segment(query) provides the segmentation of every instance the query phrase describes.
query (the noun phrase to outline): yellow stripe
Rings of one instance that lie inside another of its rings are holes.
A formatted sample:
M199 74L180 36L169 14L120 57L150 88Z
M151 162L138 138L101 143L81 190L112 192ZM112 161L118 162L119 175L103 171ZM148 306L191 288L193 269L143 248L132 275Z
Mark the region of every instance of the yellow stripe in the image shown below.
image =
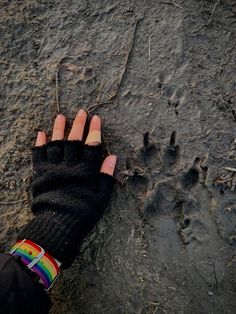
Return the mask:
M35 248L28 244L22 244L20 248L17 249L17 251L21 251L21 252L26 254L28 257L33 259L37 257L39 255L40 251L41 250L36 250ZM40 267L42 267L47 269L51 276L55 277L57 274L57 272L54 266L48 258L44 255L40 260L38 263L42 266ZM28 253L31 252L32 252L32 255Z

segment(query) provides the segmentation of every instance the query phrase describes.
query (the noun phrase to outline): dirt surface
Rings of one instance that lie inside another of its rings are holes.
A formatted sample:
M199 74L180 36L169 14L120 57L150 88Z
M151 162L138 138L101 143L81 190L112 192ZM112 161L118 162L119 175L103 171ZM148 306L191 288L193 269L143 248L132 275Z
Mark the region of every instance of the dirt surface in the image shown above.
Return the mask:
M45 129L49 134L58 109L70 119L70 123L80 107L85 107L102 116L104 125L104 136L108 149L119 156L117 177L121 183L117 185L109 210L94 232L83 245L80 256L71 269L63 274L52 292L53 306L51 313L103 313L107 314L130 313L236 313L236 160L236 108L235 104L236 82L236 5L234 0L143 1L84 1L80 0L40 1L1 1L1 51L0 124L1 160L0 235L1 247L7 249L14 240L18 229L30 219L31 146L38 130Z

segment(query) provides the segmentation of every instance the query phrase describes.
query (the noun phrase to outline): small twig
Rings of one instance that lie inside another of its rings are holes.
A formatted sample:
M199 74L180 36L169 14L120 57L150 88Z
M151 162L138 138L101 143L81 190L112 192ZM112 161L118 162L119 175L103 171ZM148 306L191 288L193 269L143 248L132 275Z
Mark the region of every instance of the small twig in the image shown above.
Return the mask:
M96 99L96 103L99 103L100 101L100 93L104 86L106 81L105 79L102 79L102 81L99 87L97 97Z
M230 167L224 167L224 169L229 171L236 172L236 168Z
M213 182L219 184L226 183L227 183L231 181L233 179L231 178L223 180L222 178L222 180L218 179L220 180L216 180Z
M171 1L173 2L166 2L164 1L158 2L164 4L172 5L178 8L183 9L183 7L178 4L175 3L174 0Z
M8 216L13 216L11 215L15 214L15 211L10 211L12 212L8 212L4 214L1 214L1 219Z
M112 103L112 101L105 101L103 102L99 102L89 106L87 109L88 113L90 113L96 109L98 107L102 107L104 105Z
M149 301L148 303L152 305L156 305L155 306L159 305L159 302L155 302Z
M174 0L172 0L172 4L178 8L183 9L183 7L178 4L176 4Z
M60 113L60 109L59 94L59 71L60 65L62 62L64 60L68 58L73 58L76 56L63 56L65 57L61 57L61 59L59 59L56 66L55 81L55 86L56 100L56 104L58 113Z
M148 60L151 61L151 36L149 36L149 40L148 53Z
M45 34L41 41L40 46L38 51L38 55L42 54L41 53L42 48L47 35L48 34Z
M216 289L218 289L218 282L216 272L215 261L213 264L213 271L215 282Z
M2 202L0 202L1 205L4 205L13 204L26 201L29 199L27 198L23 199L14 201Z
M59 96L59 77L58 79L59 70L60 60L57 65L55 79L56 84L55 88L56 96L56 102L58 114L60 111Z
M214 6L210 17L208 23L208 25L211 25L215 12L218 5L220 4L221 0L217 0Z
M98 107L103 106L103 105L112 103L113 98L115 98L118 94L119 89L122 83L127 67L131 52L133 47L135 34L137 27L138 23L143 19L140 19L135 22L134 21L134 26L132 31L132 35L130 41L129 48L126 55L124 65L120 73L118 80L116 89L113 94L109 96L107 100L100 102L100 92L101 90L104 86L106 81L104 80L103 79L100 85L98 95L96 99L96 103L93 105L89 106L87 110L90 113L95 109Z
M125 59L124 65L122 69L118 80L117 87L115 93L108 98L109 101L116 97L118 93L120 87L122 83L124 76L125 75L128 63L132 49L133 48L134 40L135 35L138 23L142 20L140 19L134 23L134 26L132 32L129 46Z
M87 110L90 113L95 109L98 107L103 106L103 105L112 103L113 98L115 98L118 94L119 89L122 83L127 67L131 52L133 47L135 34L137 27L138 23L143 19L138 19L134 24L134 26L132 31L132 35L130 41L129 48L126 55L124 65L120 73L118 80L116 89L114 93L108 97L108 99L104 101L100 102L100 92L101 90L104 86L106 81L104 80L103 79L100 85L98 95L96 99L96 103L93 105L89 106Z
M40 45L38 52L38 55L40 55L42 50L43 46L44 43L46 38L47 38L48 34L47 30L48 30L50 26L49 23L50 22L48 22L45 27L44 30L45 34L42 39Z

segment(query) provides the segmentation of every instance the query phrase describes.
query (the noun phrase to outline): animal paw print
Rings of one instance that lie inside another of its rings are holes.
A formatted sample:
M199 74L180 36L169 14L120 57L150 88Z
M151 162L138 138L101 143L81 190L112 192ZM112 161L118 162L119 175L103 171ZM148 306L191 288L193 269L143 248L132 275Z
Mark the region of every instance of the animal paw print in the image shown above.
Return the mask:
M196 157L189 169L179 171L179 167L176 166L180 160L180 148L176 141L176 133L175 131L171 134L169 144L163 153L164 158L162 162L160 162L160 168L156 177L151 175L154 169L149 169L149 183L147 188L146 199L143 208L143 216L146 222L151 224L154 220L158 219L162 216L170 216L176 223L176 230L184 244L188 244L193 240L197 240L200 234L202 235L207 228L203 220L205 207L210 201L210 195L208 190L203 187L207 174L207 167L202 166L200 158ZM148 161L145 157L148 150L143 147L142 154L142 160ZM154 149L153 144L149 147L146 142L146 146L153 150ZM204 204L197 198L200 194ZM152 158L156 157L152 152Z
M232 174L217 177L212 184L208 168L205 163L205 159L195 158L191 166L187 170L183 166L180 148L177 142L177 135L175 131L170 136L169 145L164 149L152 138L148 132L144 134L142 146L138 148L136 152L137 158L127 160L125 175L131 187L130 191L135 196L139 195L139 213L145 224L157 229L164 224L159 222L166 217L170 224L170 218L175 224L175 232L178 233L182 243L186 245L196 241L201 242L210 237L212 241L217 237L224 241L231 244L236 242L236 197L235 193L236 181L236 169L231 167L225 169ZM170 228L169 224L166 228Z
M213 209L214 216L217 228L218 233L220 237L228 242L232 245L236 243L236 196L235 192L236 188L236 168L232 166L226 166L219 169L217 176L214 178L213 183L212 193L214 194L215 203Z
M168 98L168 103L170 107L173 107L176 115L179 115L179 106L183 104L185 96L184 94L184 90L183 88L179 88L179 89L174 90L169 99Z
M194 241L202 242L209 237L216 238L217 236L222 240L232 244L236 244L236 196L235 192L236 188L236 168L232 167L225 167L224 172L218 175L212 182L208 180L208 168L200 158L196 157L189 169L185 170L182 165L179 146L176 142L176 132L172 132L170 139L170 143L163 153L163 161L159 162L160 166L157 176L153 176L149 175L149 184L147 188L146 197L143 207L143 217L145 217L146 222L154 226L156 221L162 217L170 217L176 222L176 229L182 242L187 245ZM149 169L150 174L154 169Z

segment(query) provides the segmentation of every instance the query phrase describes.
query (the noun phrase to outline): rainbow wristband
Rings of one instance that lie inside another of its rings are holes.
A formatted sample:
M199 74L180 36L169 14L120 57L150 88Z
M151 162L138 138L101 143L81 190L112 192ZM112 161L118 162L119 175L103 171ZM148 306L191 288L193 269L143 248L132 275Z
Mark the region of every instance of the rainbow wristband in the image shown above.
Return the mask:
M28 268L34 272L40 277L41 281L44 284L46 292L50 289L52 285L58 277L60 273L60 263L50 255L46 253L44 249L30 240L25 239L23 240L19 240L13 247L10 252L11 255L16 256L20 256L22 261Z

